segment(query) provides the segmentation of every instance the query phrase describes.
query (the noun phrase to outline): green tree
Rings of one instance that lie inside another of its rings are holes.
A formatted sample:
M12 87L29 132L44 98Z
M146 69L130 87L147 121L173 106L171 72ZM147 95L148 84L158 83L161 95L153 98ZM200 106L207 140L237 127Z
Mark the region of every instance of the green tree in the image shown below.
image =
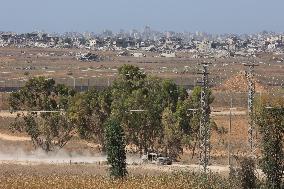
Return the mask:
M197 142L199 134L198 134L200 122L198 121L200 120L198 116L200 116L200 114L198 110L197 109L195 110L189 99L184 99L186 100L179 100L177 104L176 112L174 112L177 122L177 124L182 133L182 146L188 148L188 149L192 148L193 153L192 153L194 156L195 149ZM192 109L194 110L190 110L191 109Z
M243 189L254 189L258 188L257 185L257 178L255 174L256 167L255 162L252 158L245 158L240 161L240 163L241 169L239 170L240 174L240 179L241 185Z
M150 98L149 98L151 94L149 90L146 86L148 82L145 74L140 71L138 67L135 67L131 65L125 65L119 68L119 75L118 79L114 83L112 93L113 101L111 107L113 116L117 117L120 121L124 129L126 136L126 143L131 144L137 145L141 154L143 149L147 151L153 137L154 124L152 124L153 119L149 119L148 115L149 116L157 115L151 111L149 106L150 102ZM143 112L131 112L131 110L143 110Z
M124 79L124 80L129 82L130 84L133 81L138 81L142 79L145 79L146 77L145 73L144 73L139 69L140 68L132 65L126 64L122 66L118 69L119 75L119 77Z
M188 147L193 149L192 150L192 158L193 158L195 154L196 146L199 140L199 133L201 114L201 93L202 89L199 85L192 90L192 91L189 96L189 98L187 98L183 101L178 102L176 114L178 118L177 117L180 126L183 132L183 144ZM209 106L214 100L214 98L210 89L208 93L209 97ZM210 108L208 111L210 112Z
M68 108L71 97L75 92L62 85L55 85L55 81L51 79L47 79L43 77L39 77L37 78L32 78L17 92L12 93L9 99L10 109L13 111L23 111L23 113L19 113L15 121L11 126L12 131L26 132L30 136L35 147L40 147L48 152L58 147L63 147L72 137L74 133L74 126L65 115L64 115Z
M157 78L148 76L137 67L130 65L123 65L119 70L119 77L114 83L112 93L113 101L111 106L112 108L112 115L117 117L120 120L125 132L127 144L134 144L138 149L141 154L150 151L158 151L164 146L163 141L163 135L162 114L165 108L169 107L174 114L176 110L179 102L181 105L187 98L187 93L185 89L179 87L170 80L164 80ZM181 126L186 120L179 121ZM130 110L141 110L143 111L134 112Z
M118 120L114 118L109 118L106 123L106 129L105 134L106 132L106 144L107 160L110 165L111 165L110 170L110 175L116 178L121 178L126 176L127 174L126 162L125 139L123 129L120 124Z
M102 91L98 92L95 88L85 93L77 94L72 100L72 102L68 111L68 115L71 121L75 124L78 131L79 136L83 139L100 144L102 148L102 151L105 151L104 140L104 123L108 118L111 112L111 93L110 89L106 89Z
M261 167L267 178L267 187L273 189L281 189L281 180L283 176L284 168L284 155L283 148L284 126L284 108L283 104L284 100L282 98L282 104L273 103L273 100L269 100L270 105L267 105L267 102L261 102L261 98L260 101L256 109L257 109L256 118L256 122L259 127L259 131L261 135L261 150L262 154ZM267 107L271 105L271 109ZM274 102L278 100L274 99ZM281 103L281 100L277 101Z
M171 108L166 108L163 113L162 116L163 134L164 132L163 141L163 142L165 149L164 151L166 155L167 155L173 159L176 159L179 155L179 154L183 152L182 143L182 133L175 116L171 110L169 109Z
M162 89L162 95L167 105L167 107L169 107L173 110L171 111L175 111L178 100L179 94L178 86L170 80L163 80L161 81Z

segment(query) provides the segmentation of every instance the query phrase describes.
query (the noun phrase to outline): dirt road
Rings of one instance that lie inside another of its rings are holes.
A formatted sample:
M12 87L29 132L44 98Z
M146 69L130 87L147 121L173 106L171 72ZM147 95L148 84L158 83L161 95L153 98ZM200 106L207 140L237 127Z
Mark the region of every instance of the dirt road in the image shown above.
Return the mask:
M8 117L15 118L17 115L17 113L12 113L14 114L11 113L7 110L0 110L0 117L3 117L7 118L5 117L10 118Z
M30 137L19 137L5 134L1 133L0 134L0 140L15 141L31 141Z
M225 115L229 116L230 115L230 111L228 110L224 111L218 111L214 112L216 111L211 112L211 115L216 116L221 116ZM240 111L235 110L231 111L232 116L241 115L247 115L247 112L245 111Z

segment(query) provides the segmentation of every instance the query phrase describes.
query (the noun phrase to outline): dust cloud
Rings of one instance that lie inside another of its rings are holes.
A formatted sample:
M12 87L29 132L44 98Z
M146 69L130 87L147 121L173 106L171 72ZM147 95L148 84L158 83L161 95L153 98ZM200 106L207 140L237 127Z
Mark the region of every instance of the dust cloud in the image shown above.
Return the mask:
M5 151L0 150L0 162L26 163L52 163L56 164L63 163L97 163L106 161L106 156L101 155L101 154L96 155L89 153L91 152L86 151L82 153L72 152L67 152L66 150L62 149L46 153L46 152L40 149L35 150L30 152L27 152L20 148L12 148L9 150L10 149L5 149Z
M50 164L67 164L65 163L72 164L74 163L79 164L84 163L99 164L103 163L107 161L107 156L99 153L93 154L87 150L82 152L71 151L67 151L63 149L60 149L53 151L47 153L41 149L34 150L29 152L25 151L21 148L13 147L6 147L6 149L0 149L0 163L5 163L28 164L39 164L43 163ZM138 164L142 163L141 158L134 156L127 156L127 164Z

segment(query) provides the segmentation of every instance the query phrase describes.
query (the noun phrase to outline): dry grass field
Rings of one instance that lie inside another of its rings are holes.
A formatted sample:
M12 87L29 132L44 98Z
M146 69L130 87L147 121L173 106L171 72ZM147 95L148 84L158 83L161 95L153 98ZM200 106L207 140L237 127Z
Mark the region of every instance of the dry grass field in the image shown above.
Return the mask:
M89 188L100 189L116 188L127 189L143 189L147 188L151 189L174 188L180 189L185 188L195 188L206 189L210 185L215 188L237 188L234 184L230 184L222 178L217 176L211 175L207 182L199 182L205 179L201 175L189 173L166 173L159 171L144 170L139 167L133 168L129 167L129 177L124 180L113 180L106 176L106 167L90 165L37 165L31 166L10 164L10 165L1 164L0 184L0 188L36 189L35 188L47 189L51 188L64 189L74 188L81 189Z
M212 84L218 86L227 79L245 69L242 63L247 62L247 58L208 59L193 59L189 53L179 52L176 58L165 58L157 57L159 53L146 53L147 57L137 58L129 56L125 57L118 57L116 52L110 51L105 52L97 51L92 52L105 58L101 61L97 62L81 62L76 59L76 54L83 52L88 52L87 50L75 49L56 49L26 48L19 49L17 48L0 48L0 87L9 86L22 86L28 77L38 76L42 76L55 78L58 83L63 83L73 87L73 76L76 80L77 86L90 84L90 86L97 85L107 85L115 79L117 72L117 68L124 64L132 64L138 66L147 73L158 77L174 79L178 84L187 85L194 85L199 77L197 74L199 67L197 64L205 61L209 61L213 63L210 68ZM261 63L256 69L257 77L263 85L280 85L284 78L283 69L283 63L279 63L271 58L277 55L265 54L261 54L254 60Z

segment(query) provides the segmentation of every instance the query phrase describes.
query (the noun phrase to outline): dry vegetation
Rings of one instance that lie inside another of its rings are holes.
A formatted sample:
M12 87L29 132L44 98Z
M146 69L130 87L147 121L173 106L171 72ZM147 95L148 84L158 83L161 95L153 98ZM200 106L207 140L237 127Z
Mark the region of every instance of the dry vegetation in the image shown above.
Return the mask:
M194 188L207 189L209 185L215 189L237 188L234 183L230 183L224 179L218 176L210 175L207 182L202 175L191 173L175 173L167 174L155 171L147 170L147 172L142 169L136 168L130 168L130 174L128 178L124 180L113 180L106 176L106 167L90 165L36 165L32 166L18 165L4 165L0 165L1 170L0 179L0 188L7 188L30 189L39 188L43 189L56 188L76 188L80 189L87 188L94 188L98 189L113 188L130 189L137 188L151 188L155 189L164 188L175 188L179 189L186 188Z
M219 85L232 76L237 74L241 71L245 69L242 63L247 61L247 58L238 58L216 59L212 60L204 59L193 59L189 53L179 52L177 58L165 58L155 57L159 53L146 53L148 57L142 58L128 57L117 57L116 52L110 51L106 52L96 51L92 52L105 57L103 61L97 62L81 62L76 59L76 53L87 52L87 50L75 49L57 49L25 48L21 49L15 48L0 48L0 79L5 81L7 86L21 86L25 83L23 80L33 76L43 76L55 78L57 82L66 84L72 87L73 80L70 76L77 78L76 82L78 86L83 85L87 85L87 78L90 85L108 85L106 78L109 78L110 82L116 77L116 69L124 64L131 64L144 69L146 73L160 77L173 79L180 84L189 85L194 85L199 76L195 74L198 70L197 62L209 61L214 62L210 69L211 73L210 77L212 78L215 85ZM256 68L258 80L265 85L271 85L275 83L280 83L284 79L283 72L282 63L278 63L270 57L274 56L270 54L264 54L257 57L255 62L261 62L266 63ZM0 87L6 85L2 81Z

